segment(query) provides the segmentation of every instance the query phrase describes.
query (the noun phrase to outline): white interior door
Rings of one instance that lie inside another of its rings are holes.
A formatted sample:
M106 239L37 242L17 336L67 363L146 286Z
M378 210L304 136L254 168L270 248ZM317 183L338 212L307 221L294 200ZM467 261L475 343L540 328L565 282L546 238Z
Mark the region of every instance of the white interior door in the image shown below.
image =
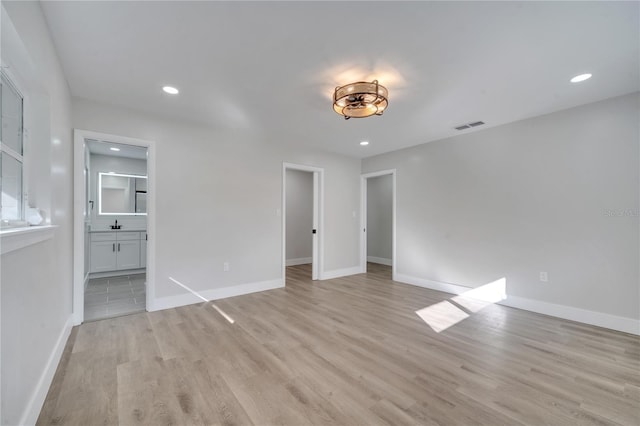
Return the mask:
M368 179L386 175L391 175L392 180L391 184L392 198L392 211L391 215L392 229L392 252L391 256L392 276L392 280L396 278L396 191L396 169L390 169L381 171L364 174L361 175L361 219L360 256L360 268L362 273L365 273L367 269L367 256L368 258L367 242L369 233L367 219L368 214L367 207L367 185Z
M368 181L365 177L362 181L364 185L361 185L362 197L362 207L361 227L361 231L362 235L361 240L364 243L361 243L361 272L366 273L367 271L367 247L368 243L367 232L367 217L368 213L367 204L367 193Z
M319 280L318 259L318 231L319 223L318 225L319 217L318 205L319 189L319 172L313 172L313 218L312 241L312 280Z
M308 231L312 233L312 280L318 280L322 279L324 261L323 256L323 248L324 242L323 227L324 221L323 217L324 189L324 168L288 163L283 163L282 199L282 277L286 280L286 228L287 224L286 201L287 197L286 190L286 174L287 170L297 170L307 172L311 172L313 176L313 187L312 228Z

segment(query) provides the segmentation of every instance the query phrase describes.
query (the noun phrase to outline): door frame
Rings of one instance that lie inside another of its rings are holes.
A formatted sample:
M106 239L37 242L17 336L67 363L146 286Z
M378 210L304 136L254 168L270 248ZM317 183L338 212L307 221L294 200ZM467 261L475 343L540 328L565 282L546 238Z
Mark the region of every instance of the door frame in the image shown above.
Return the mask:
M392 175L392 280L396 280L397 263L396 254L396 169L388 169L369 173L361 174L361 204L360 208L361 212L360 241L360 269L361 273L366 273L367 257L367 237L366 233L367 225L367 179L388 175Z
M74 203L73 236L74 246L73 269L73 319L74 325L80 325L84 320L84 285L86 277L84 273L85 249L85 209L87 204L85 182L85 139L91 139L107 141L120 144L147 147L147 174L148 178L147 199L147 233L146 300L146 311L153 311L155 298L155 266L156 196L155 188L156 178L156 147L154 141L140 139L79 129L74 129Z
M293 170L313 173L313 228L318 231L313 235L312 262L312 280L319 280L323 279L324 263L323 249L324 245L324 168L283 162L282 175L282 276L283 284L286 285L286 170Z

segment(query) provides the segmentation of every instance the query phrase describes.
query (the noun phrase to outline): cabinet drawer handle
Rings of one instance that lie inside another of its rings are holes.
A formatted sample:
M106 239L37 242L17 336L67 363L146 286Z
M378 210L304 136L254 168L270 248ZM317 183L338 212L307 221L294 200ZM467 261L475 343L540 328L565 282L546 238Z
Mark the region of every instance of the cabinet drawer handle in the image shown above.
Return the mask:
M113 249L112 247L113 252L115 252L115 243L111 244L113 245Z
M120 250L120 243L118 243L118 253Z

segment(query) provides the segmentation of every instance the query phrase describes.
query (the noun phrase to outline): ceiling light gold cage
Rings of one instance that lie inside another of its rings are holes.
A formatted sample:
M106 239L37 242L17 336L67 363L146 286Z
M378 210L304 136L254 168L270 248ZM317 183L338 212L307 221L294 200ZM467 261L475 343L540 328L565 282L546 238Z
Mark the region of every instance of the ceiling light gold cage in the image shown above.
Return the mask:
M348 119L352 117L359 118L368 117L374 115L382 115L388 104L388 90L375 80L371 82L357 82L338 87L336 87L333 100L333 107L334 111Z

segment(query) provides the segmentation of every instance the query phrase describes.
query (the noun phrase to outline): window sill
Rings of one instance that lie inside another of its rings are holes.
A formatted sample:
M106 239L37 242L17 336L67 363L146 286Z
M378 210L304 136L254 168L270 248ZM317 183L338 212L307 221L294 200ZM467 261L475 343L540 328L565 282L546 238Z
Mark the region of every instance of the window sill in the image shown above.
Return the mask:
M34 244L53 238L54 230L58 227L54 225L47 225L43 226L38 226L15 228L5 228L0 231L0 254L3 255L10 252L21 249Z

